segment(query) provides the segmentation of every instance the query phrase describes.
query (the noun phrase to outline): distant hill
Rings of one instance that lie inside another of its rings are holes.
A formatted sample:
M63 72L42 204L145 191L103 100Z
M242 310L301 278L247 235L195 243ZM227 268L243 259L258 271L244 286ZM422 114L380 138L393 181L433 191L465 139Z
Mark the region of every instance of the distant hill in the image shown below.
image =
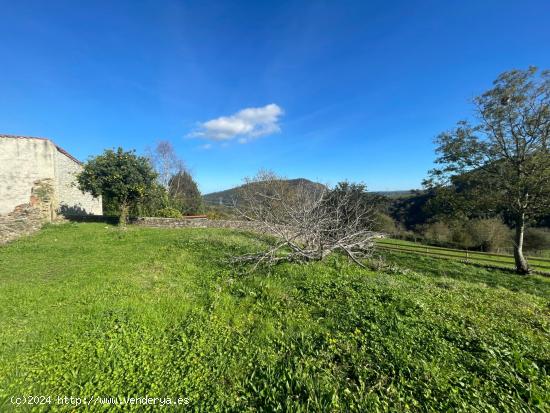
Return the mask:
M240 186L228 189L223 191L215 192L203 195L203 199L207 205L225 205L232 206L235 200L238 202L238 194L239 190L245 186L251 184L245 184ZM307 188L311 188L312 191L318 191L324 189L324 185L304 178L299 178L295 179L290 179L285 181L292 185L298 186L299 185L303 185Z
M413 196L415 191L411 190L397 190L395 191L373 191L372 193L385 196L391 199L403 198L407 198Z
M203 199L207 205L223 205L232 206L234 202L238 197L237 195L239 190L245 186L243 185L222 191L215 192L203 195ZM414 195L413 190L398 190L394 191L373 191L372 193L385 196L391 199L406 198ZM304 178L299 178L295 179L285 180L291 185L304 185L311 188L312 191L316 191L324 189L324 185Z

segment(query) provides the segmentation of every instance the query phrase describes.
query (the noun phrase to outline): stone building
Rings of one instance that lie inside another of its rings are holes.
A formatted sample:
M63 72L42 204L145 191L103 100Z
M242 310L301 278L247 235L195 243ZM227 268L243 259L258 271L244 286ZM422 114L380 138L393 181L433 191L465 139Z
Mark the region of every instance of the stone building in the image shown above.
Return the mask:
M67 152L48 139L7 135L0 135L0 242L15 238L18 232L26 233L31 232L44 223L55 219L60 214L65 215L102 214L102 202L100 198L94 198L90 194L81 192L76 185L75 175L82 169L81 163Z

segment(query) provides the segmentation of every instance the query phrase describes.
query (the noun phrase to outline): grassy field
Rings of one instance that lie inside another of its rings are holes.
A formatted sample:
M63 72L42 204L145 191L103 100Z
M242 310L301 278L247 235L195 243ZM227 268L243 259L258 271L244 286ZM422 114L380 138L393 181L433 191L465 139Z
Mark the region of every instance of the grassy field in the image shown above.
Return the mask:
M393 250L398 249L409 250L408 252L415 252L421 254L426 254L441 258L455 259L460 260L466 260L475 263L496 266L500 266L504 268L515 268L514 259L512 255L499 254L474 251L470 251L432 246L410 241L387 238L377 240L377 245ZM527 256L528 261L532 269L550 274L550 259L542 257L535 257Z
M520 277L504 271L479 268L456 262L406 254L386 253L386 261L376 269L362 270L339 257L308 265L289 264L247 275L225 263L226 256L262 247L264 241L248 234L228 230L200 229L169 230L128 228L125 232L100 224L67 224L48 227L35 236L0 248L0 411L74 411L76 406L55 404L58 396L88 397L185 397L189 403L165 411L337 411L458 411L509 412L550 411L550 279L538 276ZM52 405L14 407L11 396L51 396ZM91 405L88 411L122 411L122 406ZM126 405L123 410L158 411L160 406Z

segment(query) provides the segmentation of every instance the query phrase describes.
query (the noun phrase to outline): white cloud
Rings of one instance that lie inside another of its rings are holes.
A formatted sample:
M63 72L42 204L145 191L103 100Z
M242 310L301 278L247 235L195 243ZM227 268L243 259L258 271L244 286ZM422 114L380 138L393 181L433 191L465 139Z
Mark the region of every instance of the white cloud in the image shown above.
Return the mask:
M255 138L275 133L280 132L280 127L278 123L280 117L284 112L277 104L269 104L263 107L243 109L235 114L230 116L225 116L210 120L201 124L198 130L189 135L193 137L199 137L216 141L229 141L238 138L238 143L246 143Z

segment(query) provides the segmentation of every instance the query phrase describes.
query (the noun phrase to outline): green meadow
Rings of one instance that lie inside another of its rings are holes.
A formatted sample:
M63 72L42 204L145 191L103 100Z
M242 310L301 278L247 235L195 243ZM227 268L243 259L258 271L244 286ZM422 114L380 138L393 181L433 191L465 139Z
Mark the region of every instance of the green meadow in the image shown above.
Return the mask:
M222 229L152 229L129 227L125 232L106 224L72 224L50 225L36 235L0 247L0 411L160 411L159 405L118 405L103 403L81 406L54 403L57 397L104 398L140 397L185 398L186 402L165 411L303 412L432 411L527 412L550 411L550 279L536 275L521 277L505 270L481 268L453 261L402 253L383 252L363 270L337 255L322 263L286 264L253 272L229 264L228 257L260 249L270 240L248 233ZM50 396L53 404L16 406L13 397Z
M441 258L461 260L483 265L507 268L515 268L515 264L513 255L500 254L470 250L469 251L460 249L446 248L435 246L404 240L388 238L377 240L377 245L393 251L403 250L410 253L426 254ZM529 264L533 270L550 275L550 259L545 257L548 251L542 251L543 256L527 256Z

